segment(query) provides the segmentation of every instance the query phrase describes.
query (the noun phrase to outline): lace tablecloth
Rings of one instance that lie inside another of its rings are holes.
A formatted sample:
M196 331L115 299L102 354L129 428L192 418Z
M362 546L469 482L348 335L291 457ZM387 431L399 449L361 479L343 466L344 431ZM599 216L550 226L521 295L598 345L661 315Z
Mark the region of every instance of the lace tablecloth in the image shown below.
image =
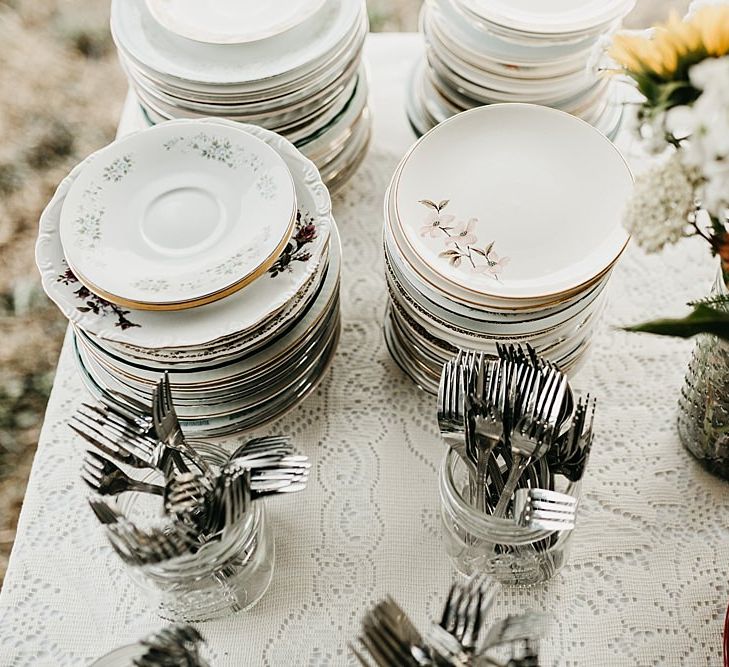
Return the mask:
M422 624L437 616L453 574L440 541L436 473L445 449L436 432L434 399L417 390L388 357L381 330L386 297L380 236L382 194L398 158L413 140L403 109L407 76L420 48L417 35L372 36L367 47L375 125L373 145L365 164L334 204L344 246L342 289L343 336L332 370L315 394L269 431L288 432L313 460L315 474L305 495L268 504L276 532L276 571L270 591L252 611L203 625L213 665L319 666L356 664L346 649L367 606L389 592ZM550 583L530 590L505 590L492 613L495 618L526 607L547 610L554 618L544 644L545 665L604 665L617 666L720 665L721 620L729 598L729 486L705 473L680 446L674 427L677 396L692 344L688 342L622 333L614 325L679 311L682 303L707 291L714 271L700 243L687 242L663 255L648 257L631 247L614 274L605 323L575 384L599 397L595 447L585 483L582 512L569 565ZM0 602L0 666L81 665L158 627L107 545L85 501L86 492L77 478L83 447L66 426L66 420L85 395L67 344L62 352ZM635 159L626 135L621 143L630 158Z

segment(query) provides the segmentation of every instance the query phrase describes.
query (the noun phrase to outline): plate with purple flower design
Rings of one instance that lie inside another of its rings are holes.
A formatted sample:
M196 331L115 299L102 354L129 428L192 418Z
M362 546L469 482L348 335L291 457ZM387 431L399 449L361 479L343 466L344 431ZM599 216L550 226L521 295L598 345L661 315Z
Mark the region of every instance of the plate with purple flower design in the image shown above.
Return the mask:
M276 151L259 138L241 128L193 121L172 121L126 136L99 151L85 163L68 189L61 210L59 229L65 256L78 279L94 293L120 306L153 310L174 310L194 307L223 298L249 284L272 266L289 242L295 226L296 198L294 183L286 163Z
M463 302L490 305L513 301L544 304L594 283L617 261L629 239L621 224L621 211L632 189L633 177L623 157L607 138L585 122L558 110L526 104L495 104L458 114L437 126L418 141L401 162L393 178L388 208L395 240L410 264L431 283Z
M265 322L267 331L286 324L298 312L293 306L302 291L308 288L328 246L332 221L330 197L315 166L287 140L268 130L223 120L195 121L211 126L241 128L262 140L282 157L293 178L298 208L294 220L294 232L283 250L265 272L244 289L215 302L186 310L164 311L141 310L124 307L101 298L83 285L66 261L59 232L61 211L67 194L85 163L77 166L61 184L41 216L36 258L45 291L69 320L94 337L142 350L187 350L192 354L216 341L222 342L230 338L255 337L261 324Z

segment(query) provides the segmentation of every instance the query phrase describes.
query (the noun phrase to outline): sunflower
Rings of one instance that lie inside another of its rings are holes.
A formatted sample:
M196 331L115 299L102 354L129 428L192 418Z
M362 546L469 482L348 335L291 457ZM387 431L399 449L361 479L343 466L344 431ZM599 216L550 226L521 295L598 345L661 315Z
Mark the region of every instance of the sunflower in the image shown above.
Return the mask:
M688 72L691 67L706 58L723 56L729 54L729 4L702 6L689 17L682 20L676 12L672 12L667 21L656 26L649 36L627 33L616 34L608 54L618 63L620 70L635 80L639 89L646 97L649 107L662 110L681 104L691 104L701 93L691 85Z

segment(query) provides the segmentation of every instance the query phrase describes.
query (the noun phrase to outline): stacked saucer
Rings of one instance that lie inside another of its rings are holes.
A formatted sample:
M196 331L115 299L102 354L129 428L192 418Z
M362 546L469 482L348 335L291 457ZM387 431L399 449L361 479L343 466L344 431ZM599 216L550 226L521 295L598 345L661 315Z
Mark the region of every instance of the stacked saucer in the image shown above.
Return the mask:
M268 130L223 120L173 120L116 141L79 164L62 183L41 217L36 258L47 294L73 324L75 352L82 377L91 394L124 404L133 400L151 403L152 390L162 371L169 370L177 413L186 432L214 435L254 428L281 415L300 401L316 386L332 359L339 336L339 282L341 251L328 193L315 166L287 140Z
M527 343L568 372L576 369L588 349L605 301L605 290L613 268L629 239L621 225L621 211L632 189L632 174L619 152L605 136L585 122L555 109L525 104L496 104L461 113L435 127L418 141L398 165L385 196L384 246L389 299L384 332L392 357L421 388L436 393L443 364L462 348L496 355L496 343Z
M619 128L622 112L617 83L602 76L590 65L598 42L618 27L622 19L633 7L635 0L565 0L558 3L533 0L426 0L421 13L421 27L426 43L426 60L417 64L412 76L407 112L414 130L420 135L455 113L486 104L508 102L536 103L560 109L586 120L612 138Z
M233 2L200 3L189 0L113 0L111 15L111 28L121 62L150 124L176 118L218 117L258 125L282 134L316 164L329 188L343 184L363 159L370 137L367 81L360 55L369 24L363 0L291 0L272 9L265 3Z

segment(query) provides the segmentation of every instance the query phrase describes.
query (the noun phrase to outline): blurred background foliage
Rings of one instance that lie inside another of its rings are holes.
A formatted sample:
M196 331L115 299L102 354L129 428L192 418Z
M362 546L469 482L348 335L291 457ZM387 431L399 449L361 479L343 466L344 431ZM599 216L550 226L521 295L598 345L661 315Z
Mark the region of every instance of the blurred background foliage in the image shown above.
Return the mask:
M65 321L43 294L33 260L33 249L39 215L58 183L76 162L113 139L126 88L123 74L118 66L108 28L108 0L0 0L0 211L0 434L0 584L15 535L15 528L65 328ZM416 31L420 0L368 0L372 31ZM629 23L643 27L662 17L671 6L683 11L687 3L680 0L641 0Z

